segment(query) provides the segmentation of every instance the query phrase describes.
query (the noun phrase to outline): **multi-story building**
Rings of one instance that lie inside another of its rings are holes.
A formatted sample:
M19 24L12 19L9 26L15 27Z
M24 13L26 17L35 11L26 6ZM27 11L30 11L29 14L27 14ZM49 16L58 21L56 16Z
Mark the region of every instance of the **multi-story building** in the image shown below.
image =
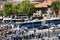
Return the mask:
M46 16L50 15L50 13L52 14L52 11L50 10L50 7L51 7L50 5L51 5L52 2L53 2L53 0L30 0L31 3L36 3L36 5L34 5L37 10L36 14L37 16L41 16L41 14L44 14L43 16L45 15ZM10 2L15 4L20 3L21 1L24 1L24 0L0 0L0 9L3 9L3 5L4 3L3 2ZM34 14L33 16L35 16ZM3 1L1 2L1 1ZM39 15L38 15L39 14Z

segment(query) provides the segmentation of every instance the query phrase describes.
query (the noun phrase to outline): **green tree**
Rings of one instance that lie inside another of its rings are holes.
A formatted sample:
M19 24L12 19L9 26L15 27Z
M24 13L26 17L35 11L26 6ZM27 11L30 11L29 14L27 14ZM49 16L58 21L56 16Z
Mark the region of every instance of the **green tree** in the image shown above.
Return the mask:
M17 4L19 5L12 5L12 12L15 16L15 14L19 14L18 9L19 11L19 6L21 5Z
M60 9L60 2L56 1L54 1L53 3L52 1L51 8L54 13L56 17L57 16L58 16L59 13L58 13Z
M30 3L31 2L27 0L20 3L19 13L29 15L29 16L36 11L34 5Z
M17 12L16 5L12 5L12 13L16 14L17 13L16 10Z
M10 15L11 13L12 15L12 4L10 3L5 3L4 6L3 10L3 14L5 17Z
M0 14L2 17L3 13L3 10L0 10Z

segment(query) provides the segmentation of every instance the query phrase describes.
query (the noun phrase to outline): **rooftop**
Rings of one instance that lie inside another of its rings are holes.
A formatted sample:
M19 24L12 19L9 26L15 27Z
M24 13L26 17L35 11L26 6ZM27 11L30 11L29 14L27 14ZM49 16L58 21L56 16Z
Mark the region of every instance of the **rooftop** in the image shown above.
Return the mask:
M38 8L46 7L50 5L52 5L50 4L54 1L52 0L46 0L42 1L38 1L40 2L32 1L31 3L35 4L35 7ZM3 3L5 2L0 2L0 9L3 8ZM10 3L17 4L21 2L18 2L14 1L16 2L12 2ZM6 1L9 2L8 0Z
M45 2L41 2L35 5L36 8L47 7L48 5L52 5L50 4L54 1L50 0L45 1L47 0L43 1Z

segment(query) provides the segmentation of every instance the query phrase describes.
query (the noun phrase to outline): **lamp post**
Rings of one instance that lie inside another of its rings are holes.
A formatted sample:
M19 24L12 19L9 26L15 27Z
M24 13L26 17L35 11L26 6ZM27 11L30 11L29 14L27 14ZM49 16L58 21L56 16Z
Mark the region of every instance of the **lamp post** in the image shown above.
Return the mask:
M50 38L50 34L49 27L50 29L50 24L48 22L48 38Z
M46 25L46 19L43 19L42 24L43 28L45 23ZM43 30L42 31L43 33Z
M51 18L51 14L52 12L50 8L49 7L47 11L48 17L49 18ZM50 39L50 34L49 30L50 24L48 22L48 36Z
M44 24L48 24L48 38L50 38L50 31L49 30L50 26L49 22L45 21L47 20L45 18L43 21Z
M32 26L34 30L34 23L32 21Z

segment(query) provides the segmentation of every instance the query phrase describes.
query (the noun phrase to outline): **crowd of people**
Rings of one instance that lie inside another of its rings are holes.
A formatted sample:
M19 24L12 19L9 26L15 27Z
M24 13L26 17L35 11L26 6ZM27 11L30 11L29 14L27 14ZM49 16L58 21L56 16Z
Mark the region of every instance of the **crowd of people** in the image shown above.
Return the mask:
M41 40L45 40L44 37L47 37L48 36L48 33L44 32L44 33L36 33L36 30L33 30L34 31L34 33L29 34L29 35L27 34L27 35L24 35L30 31L25 29L25 30L21 31L20 30L17 30L13 32L12 30L12 34L10 35L10 37L8 38L8 36L9 34L1 34L7 38L7 40L22 40L23 39L23 40L29 40L29 39L38 39L38 40L41 39ZM12 34L14 34L13 36ZM20 33L22 33L20 34ZM18 34L16 35L16 34ZM15 34L14 33L15 33ZM9 38L10 38L10 39ZM54 40L54 39L53 39Z
M43 36L47 36L46 32L45 35L41 33L35 33L36 31L35 29L33 34L25 35L24 36L24 31L21 32L22 34L18 36L18 35L14 37L12 36L14 40L16 39L16 40L20 39L20 40L24 39L28 40L29 39L33 39L38 38L39 39L45 37ZM27 31L26 30L26 32L27 32Z

